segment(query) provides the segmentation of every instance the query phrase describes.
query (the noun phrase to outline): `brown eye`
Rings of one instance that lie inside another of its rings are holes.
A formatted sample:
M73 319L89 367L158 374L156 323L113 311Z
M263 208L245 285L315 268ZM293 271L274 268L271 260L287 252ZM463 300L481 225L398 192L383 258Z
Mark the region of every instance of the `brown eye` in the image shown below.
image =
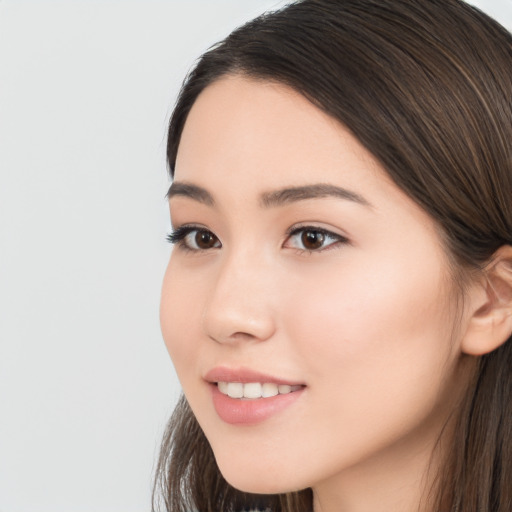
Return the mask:
M301 235L301 242L305 249L310 250L315 250L320 249L323 245L325 240L325 236L322 232L318 231L310 230L304 230Z
M195 232L194 240L194 244L198 249L205 250L210 249L216 247L218 243L218 239L212 232L208 231L199 231L199 230Z
M207 229L203 228L184 225L177 228L167 236L167 240L174 245L184 250L195 251L205 251L205 250L221 248L222 245L219 239L214 233Z
M308 252L321 252L332 247L333 248L349 243L348 239L343 236L321 228L317 228L313 226L306 226L289 230L289 236L284 245L284 247L288 247L295 248L301 251Z

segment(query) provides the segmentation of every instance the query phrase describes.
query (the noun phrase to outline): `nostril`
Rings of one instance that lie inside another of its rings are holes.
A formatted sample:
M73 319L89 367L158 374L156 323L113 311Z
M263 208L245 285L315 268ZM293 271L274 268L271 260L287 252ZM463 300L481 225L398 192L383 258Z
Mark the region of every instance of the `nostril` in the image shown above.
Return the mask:
M248 333L239 331L228 335L224 335L220 334L216 336L208 333L208 337L212 340L218 343L238 343L254 341L260 340L255 335Z
M252 334L244 332L236 332L230 336L233 341L250 341L257 338L256 337L256 336Z
M211 339L219 343L230 343L232 344L267 340L275 333L275 324L273 316L269 311L265 311L264 308L252 308L250 305L238 304L232 304L228 307L220 307L220 305L211 304L206 310L203 316L203 329L205 334Z

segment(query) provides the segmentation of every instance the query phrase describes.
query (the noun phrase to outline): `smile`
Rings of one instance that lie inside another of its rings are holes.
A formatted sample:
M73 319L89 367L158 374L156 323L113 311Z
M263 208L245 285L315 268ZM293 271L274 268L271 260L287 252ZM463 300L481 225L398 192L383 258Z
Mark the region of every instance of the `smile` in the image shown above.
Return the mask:
M270 398L279 395L288 394L302 389L302 386L294 386L286 384L279 384L267 382L263 383L255 382L250 383L232 382L219 381L217 384L218 389L222 394L235 399L251 399Z

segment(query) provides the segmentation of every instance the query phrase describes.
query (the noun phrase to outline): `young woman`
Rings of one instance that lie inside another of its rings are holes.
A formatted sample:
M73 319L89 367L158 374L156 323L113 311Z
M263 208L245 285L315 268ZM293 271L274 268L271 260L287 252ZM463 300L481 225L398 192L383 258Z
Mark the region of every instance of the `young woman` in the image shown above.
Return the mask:
M206 53L186 80L170 123L167 155L173 179L169 192L174 248L163 285L161 316L163 335L185 393L172 418L162 446L154 498L161 492L168 511L239 511L246 510L346 512L511 512L512 500L512 38L501 26L465 2L454 0L303 0L249 22Z

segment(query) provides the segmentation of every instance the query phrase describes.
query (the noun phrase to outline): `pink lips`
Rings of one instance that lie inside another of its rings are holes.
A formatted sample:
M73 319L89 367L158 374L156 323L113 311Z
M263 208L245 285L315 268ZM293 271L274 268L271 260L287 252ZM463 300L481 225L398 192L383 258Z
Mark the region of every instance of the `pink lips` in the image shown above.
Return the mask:
M291 381L275 377L245 368L232 369L225 367L217 367L208 372L205 376L204 379L209 382L237 382L244 383L259 382L263 383L266 382L285 385L304 385L301 382Z
M217 367L207 373L204 378L209 383L212 394L213 404L218 415L223 421L229 424L244 425L249 425L261 422L280 412L295 402L302 394L305 386L299 382L282 379L244 368L232 369L225 367ZM217 386L217 382L260 383L273 383L279 385L302 386L300 390L285 394L280 394L269 398L241 399L232 398L220 392Z

